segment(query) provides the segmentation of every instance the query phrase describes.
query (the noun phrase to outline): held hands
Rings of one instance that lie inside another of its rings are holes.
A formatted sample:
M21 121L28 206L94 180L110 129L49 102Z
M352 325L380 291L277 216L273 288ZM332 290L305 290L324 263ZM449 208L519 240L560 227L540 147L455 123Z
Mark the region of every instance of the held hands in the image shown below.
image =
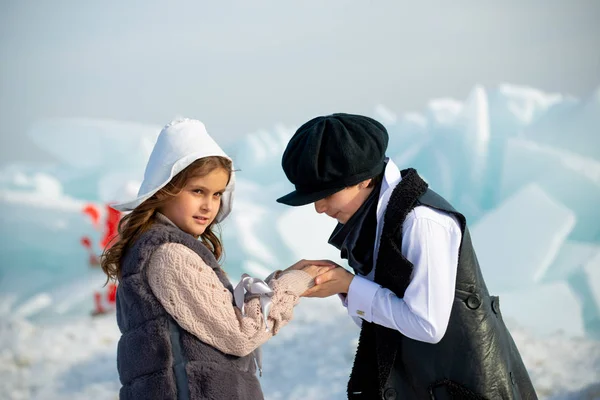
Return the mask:
M331 268L315 277L315 286L308 290L301 295L304 297L319 297L321 298L328 297L335 294L344 294L348 293L349 287L354 275L349 272L340 266L333 268ZM308 272L305 268L304 271Z
M288 268L284 272L294 270L301 270L307 273L314 279L318 276L337 267L338 265L332 261L326 260L301 260L296 263Z
M315 286L302 294L303 297L328 297L335 294L342 293L347 293L351 282L354 277L354 275L347 271L342 267L334 262L329 260L301 260L285 270L302 270L310 274L315 280Z

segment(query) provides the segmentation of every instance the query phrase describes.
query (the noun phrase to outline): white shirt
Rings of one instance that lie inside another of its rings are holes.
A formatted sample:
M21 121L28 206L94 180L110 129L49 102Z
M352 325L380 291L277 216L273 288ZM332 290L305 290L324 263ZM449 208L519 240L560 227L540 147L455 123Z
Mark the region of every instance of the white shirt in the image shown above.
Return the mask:
M367 276L356 275L352 281L347 296L341 296L350 316L360 325L363 320L397 330L406 336L416 340L431 343L438 343L446 332L454 298L459 249L462 235L458 222L454 216L425 206L417 206L407 216L403 224L402 255L414 265L411 281L405 292L404 298L399 298L391 291L373 282L375 266ZM390 159L385 172L378 207L378 229L375 247L375 256L379 246L383 217L391 193L401 178L398 169Z

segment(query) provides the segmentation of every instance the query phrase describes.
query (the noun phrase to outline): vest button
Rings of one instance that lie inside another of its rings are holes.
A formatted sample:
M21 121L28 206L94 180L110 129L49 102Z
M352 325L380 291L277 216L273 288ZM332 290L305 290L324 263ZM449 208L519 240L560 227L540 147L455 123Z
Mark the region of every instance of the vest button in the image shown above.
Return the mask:
M384 399L387 400L392 400L396 399L397 393L395 389L393 388L389 388L384 391Z
M481 304L481 302L478 296L476 295L472 295L467 298L466 303L467 307L474 310L478 308Z
M496 314L499 314L499 302L497 298L496 298L492 300L492 304L491 304L493 312Z

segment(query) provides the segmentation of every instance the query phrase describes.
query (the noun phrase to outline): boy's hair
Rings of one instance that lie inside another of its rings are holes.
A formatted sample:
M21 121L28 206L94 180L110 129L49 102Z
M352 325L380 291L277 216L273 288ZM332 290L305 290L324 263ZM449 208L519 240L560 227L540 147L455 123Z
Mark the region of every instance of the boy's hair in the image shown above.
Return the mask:
M232 164L230 160L224 157L216 156L209 156L197 160L173 177L170 182L124 217L119 221L118 234L105 249L101 259L101 266L107 277L107 282L111 280L117 281L121 276L121 262L124 254L142 234L148 230L155 221L157 209L163 205L181 192L190 178L206 175L218 168L224 169L231 179ZM212 229L217 224L213 221L200 237L201 241L214 255L217 260L221 258L223 250L220 238Z
M384 172L381 173L371 178L371 180L367 187L369 188L378 186L383 180L384 174Z

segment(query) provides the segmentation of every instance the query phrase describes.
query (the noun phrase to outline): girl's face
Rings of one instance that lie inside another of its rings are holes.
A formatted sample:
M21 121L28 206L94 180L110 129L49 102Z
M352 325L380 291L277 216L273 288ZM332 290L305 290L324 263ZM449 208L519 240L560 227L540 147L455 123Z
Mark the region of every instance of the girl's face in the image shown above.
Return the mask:
M330 217L335 219L340 223L345 224L354 214L364 202L372 191L374 187L368 187L370 180L370 178L354 186L348 187L314 203L315 209L317 213L325 213Z
M197 238L204 233L206 229L214 220L220 208L221 202L221 197L225 190L229 179L229 175L227 171L222 168L216 168L206 175L194 177L190 178L180 193L170 199L157 210L164 215L182 230L187 233Z

